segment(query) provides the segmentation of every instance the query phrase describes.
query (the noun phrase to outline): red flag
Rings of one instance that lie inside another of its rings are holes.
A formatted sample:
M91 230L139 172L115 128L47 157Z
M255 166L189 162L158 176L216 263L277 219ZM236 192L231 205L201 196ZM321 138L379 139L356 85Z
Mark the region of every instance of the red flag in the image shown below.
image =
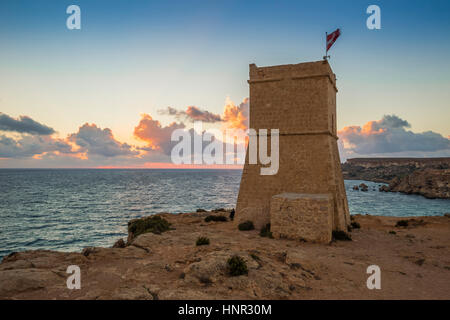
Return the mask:
M328 53L328 51L340 35L341 33L339 28L333 32L329 34L327 34L326 41L326 50Z

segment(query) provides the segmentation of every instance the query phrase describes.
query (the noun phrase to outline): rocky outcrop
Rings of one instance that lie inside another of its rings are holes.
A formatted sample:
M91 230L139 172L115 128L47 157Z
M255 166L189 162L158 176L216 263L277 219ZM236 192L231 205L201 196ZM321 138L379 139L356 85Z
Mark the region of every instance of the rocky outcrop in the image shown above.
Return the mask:
M450 158L369 158L365 159L361 158L349 159L342 166L344 179L355 180L364 180L388 183L390 186L381 186L379 190L387 192L400 192L408 194L415 194L422 195L428 198L437 198L450 199L450 189L449 185L450 181L449 175L450 165Z
M394 192L399 192L409 194L416 194L424 196L424 197L433 199L435 198L450 199L450 169L439 170L433 169L427 169L423 170L419 170L401 178L394 178L389 184L389 186L382 186L379 191Z
M368 186L366 184L362 183L359 185L359 189L362 191L367 192L368 190Z
M361 226L351 232L353 241L336 241L327 245L284 239L274 239L259 236L259 230L240 231L233 222L204 222L211 212L173 215L169 214L159 215L170 223L170 229L159 234L152 232L143 233L133 238L124 247L122 242L115 248L88 247L81 252L30 251L10 254L0 263L0 299L203 299L448 299L450 278L450 219L446 217L420 217L421 223L398 224L401 218L368 216L353 216L352 221ZM383 268L383 290L366 290L367 275L366 268L375 262ZM228 259L237 255L245 261L248 272L238 276L231 276L227 264ZM81 289L68 289L66 283L70 274L65 272L70 265L79 266L81 271ZM196 246L195 242L200 236L209 238L210 245Z
M342 165L342 168L344 179L351 180L364 180L388 183L393 179L402 177L410 174L417 170L428 169L435 169L439 170L444 169L450 169L450 158L355 158L349 159Z

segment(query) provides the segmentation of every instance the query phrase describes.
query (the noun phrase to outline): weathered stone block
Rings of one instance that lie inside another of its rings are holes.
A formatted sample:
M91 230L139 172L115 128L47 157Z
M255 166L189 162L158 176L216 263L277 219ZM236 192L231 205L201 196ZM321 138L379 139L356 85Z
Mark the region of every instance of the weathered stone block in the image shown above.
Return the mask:
M284 238L309 241L323 243L328 243L331 241L332 233L333 199L332 194L310 194L288 193L282 193L272 197L270 205L270 214L271 232L275 238Z

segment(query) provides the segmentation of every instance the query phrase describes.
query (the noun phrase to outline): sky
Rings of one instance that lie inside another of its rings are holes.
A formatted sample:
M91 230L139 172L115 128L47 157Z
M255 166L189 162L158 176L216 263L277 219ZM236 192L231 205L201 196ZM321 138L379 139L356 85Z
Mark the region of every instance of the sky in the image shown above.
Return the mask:
M341 28L342 34L330 51L330 63L337 77L337 117L341 159L359 156L450 156L450 61L450 43L447 39L450 31L450 1L229 1L146 1L92 0L86 1L2 0L0 4L0 168L18 167L158 167L170 161L170 135L174 129L191 130L194 120L203 120L206 128L243 128L248 115L248 65L253 62L259 66L298 63L323 59L325 32ZM66 27L67 7L74 4L81 8L81 30L70 30ZM381 10L381 30L369 30L366 25L368 5L377 4Z

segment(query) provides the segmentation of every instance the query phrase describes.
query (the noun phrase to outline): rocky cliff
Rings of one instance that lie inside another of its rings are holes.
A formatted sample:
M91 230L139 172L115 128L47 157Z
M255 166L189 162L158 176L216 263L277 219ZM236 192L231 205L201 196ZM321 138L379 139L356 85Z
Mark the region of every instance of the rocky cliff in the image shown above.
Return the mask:
M450 158L369 158L365 159L361 158L349 159L342 165L344 179L361 180L365 180L388 183L390 185L380 188L380 191L400 192L410 194L417 194L422 195L428 198L439 198L450 199Z
M380 191L402 192L408 194L417 194L422 195L427 198L435 198L450 199L450 169L444 169L440 170L434 169L424 169L415 171L408 175L401 178L394 178L387 187L380 188Z

